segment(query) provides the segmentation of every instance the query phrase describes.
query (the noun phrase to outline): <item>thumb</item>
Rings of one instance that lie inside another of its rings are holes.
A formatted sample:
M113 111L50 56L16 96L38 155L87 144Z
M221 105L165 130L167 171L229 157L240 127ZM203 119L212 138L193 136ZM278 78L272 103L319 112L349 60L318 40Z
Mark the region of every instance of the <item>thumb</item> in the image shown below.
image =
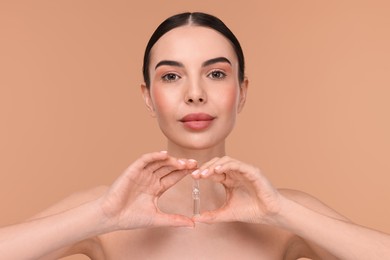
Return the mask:
M192 229L195 225L194 221L190 218L186 217L187 216L177 214L173 214L159 213L157 217L154 225L157 226L162 226L181 227L192 227Z
M197 215L192 218L194 222L205 223L212 224L210 223L225 222L231 221L226 217L226 215L223 210L215 210L213 211L207 211L203 212L199 215Z

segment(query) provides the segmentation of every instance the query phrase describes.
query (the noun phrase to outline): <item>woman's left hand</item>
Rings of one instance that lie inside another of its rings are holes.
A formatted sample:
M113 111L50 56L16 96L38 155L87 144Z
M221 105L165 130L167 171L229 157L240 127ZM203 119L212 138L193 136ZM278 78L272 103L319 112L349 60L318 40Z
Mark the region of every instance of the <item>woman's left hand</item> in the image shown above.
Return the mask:
M196 222L202 222L209 223L237 221L251 223L269 223L273 216L279 212L281 195L262 174L260 170L253 166L226 156L221 158L215 158L201 166L200 168L192 173L193 179L209 179L215 182L221 183L225 187L226 193L226 200L224 204L221 208L211 211L204 212L194 218Z

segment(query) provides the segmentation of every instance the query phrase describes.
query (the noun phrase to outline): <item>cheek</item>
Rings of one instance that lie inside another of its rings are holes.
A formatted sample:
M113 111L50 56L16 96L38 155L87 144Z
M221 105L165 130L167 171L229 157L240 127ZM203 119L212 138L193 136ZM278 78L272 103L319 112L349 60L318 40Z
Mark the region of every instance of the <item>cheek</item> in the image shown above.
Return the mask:
M152 92L152 98L154 105L155 110L158 115L162 115L168 113L172 114L172 104L175 104L175 95L172 94L174 93L169 93L161 88L157 86L155 86Z
M223 93L223 95L222 96L220 92L216 97L220 100L219 104L220 102L221 107L232 113L237 113L238 99L239 91L238 91L236 86L230 88Z

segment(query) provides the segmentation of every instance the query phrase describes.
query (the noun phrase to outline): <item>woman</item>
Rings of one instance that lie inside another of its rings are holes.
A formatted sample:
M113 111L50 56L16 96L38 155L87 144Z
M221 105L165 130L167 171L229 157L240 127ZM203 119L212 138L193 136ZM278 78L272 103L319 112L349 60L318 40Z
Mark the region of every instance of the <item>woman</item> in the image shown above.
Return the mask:
M233 34L218 18L202 13L184 13L169 18L160 25L152 36L147 46L144 61L144 83L141 87L146 106L167 138L167 151L145 154L128 167L122 175L109 187L100 187L84 193L74 195L30 220L20 224L3 228L0 232L0 253L4 259L53 259L77 253L83 253L94 259L234 259L296 259L302 257L317 259L382 259L390 257L390 236L352 223L314 198L297 191L275 189L257 167L225 156L225 140L234 126L236 117L245 104L248 82L244 75L244 59L240 45ZM193 182L201 181L200 186L202 202L200 215L193 216L193 207L191 193Z

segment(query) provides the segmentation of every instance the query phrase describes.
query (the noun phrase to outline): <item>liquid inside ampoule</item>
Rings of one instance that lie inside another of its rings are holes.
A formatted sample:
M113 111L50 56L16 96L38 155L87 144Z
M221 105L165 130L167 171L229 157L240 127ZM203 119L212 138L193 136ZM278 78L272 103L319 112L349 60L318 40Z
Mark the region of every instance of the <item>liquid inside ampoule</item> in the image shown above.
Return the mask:
M193 207L193 215L199 215L200 213L200 193L199 180L194 180L193 189L192 189Z

